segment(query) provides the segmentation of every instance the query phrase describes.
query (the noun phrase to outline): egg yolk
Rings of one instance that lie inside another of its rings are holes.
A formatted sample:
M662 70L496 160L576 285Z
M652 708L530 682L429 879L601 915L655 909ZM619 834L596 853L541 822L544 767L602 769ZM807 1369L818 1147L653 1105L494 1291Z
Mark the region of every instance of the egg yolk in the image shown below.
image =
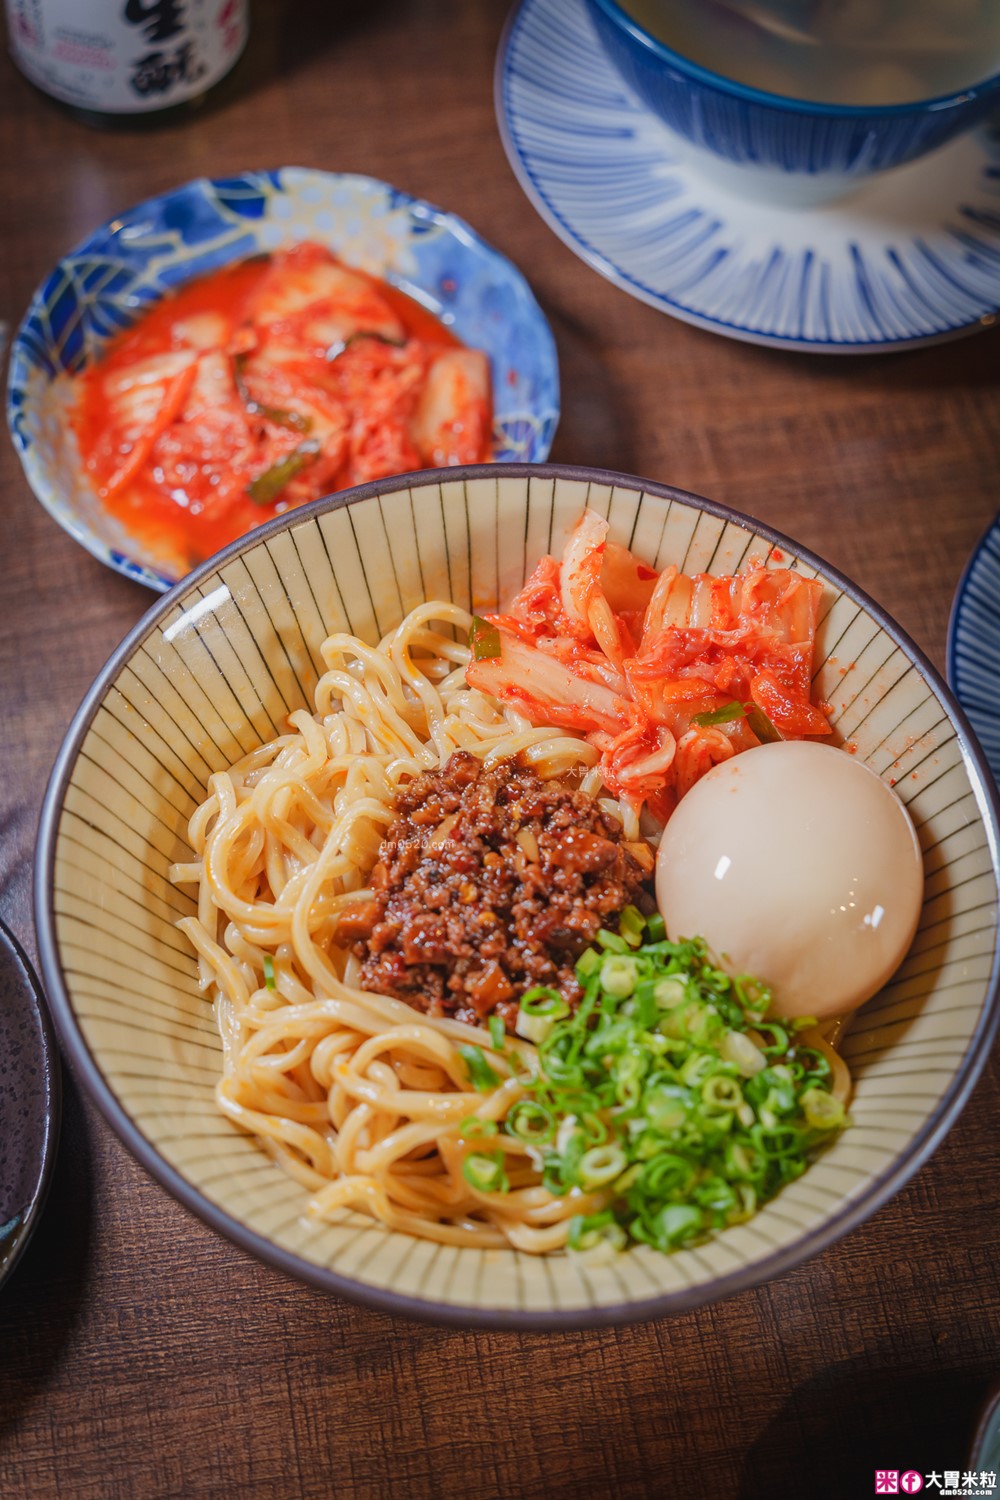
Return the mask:
M883 986L906 954L918 925L923 893L923 868L917 835L901 802L880 777L842 750L809 742L784 742L756 747L714 767L685 796L667 824L657 857L656 888L659 907L671 940L701 935L729 972L755 975L772 987L774 1015L830 1017L854 1010Z

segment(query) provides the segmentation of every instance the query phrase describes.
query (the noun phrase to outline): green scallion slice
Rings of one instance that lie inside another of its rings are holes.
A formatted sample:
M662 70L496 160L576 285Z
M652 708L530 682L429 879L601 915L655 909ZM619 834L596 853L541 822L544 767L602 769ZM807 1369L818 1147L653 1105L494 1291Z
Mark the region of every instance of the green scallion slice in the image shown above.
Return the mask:
M606 993L616 999L625 999L634 992L638 976L638 970L635 960L625 955L617 954L608 954L603 961L599 972L601 986Z
M248 414L261 416L277 425L307 434L312 429L312 419L295 411L273 407L257 401L252 397L245 381L245 371L249 356L245 353L235 355L233 362L233 373L236 390Z
M748 725L757 738L763 743L780 742L783 737L766 713L758 706L754 704L749 706L746 711Z
M800 1102L806 1122L811 1128L827 1131L842 1128L846 1122L846 1116L843 1105L837 1097L823 1089L811 1087L803 1092Z
M619 1248L630 1239L667 1252L698 1242L744 1220L803 1172L814 1155L849 1121L829 1088L829 1069L821 1054L801 1043L801 1028L791 1021L764 1021L772 1000L766 984L747 976L731 977L713 961L703 940L668 942L661 921L643 921L638 947L630 943L638 924L632 913L620 918L620 932L603 929L575 965L584 996L574 1011L554 988L538 987L527 994L517 1025L537 1026L537 1068L523 1076L524 1093L503 1121L502 1131L529 1146L546 1189L558 1198L577 1190L605 1194L606 1215L580 1220L569 1232L569 1248L595 1244Z
M310 438L301 443L293 450L254 478L246 487L246 494L255 504L266 505L274 503L288 484L305 468L314 462L321 450L321 444L318 439Z
M529 1144L542 1145L553 1139L556 1131L556 1121L552 1111L533 1099L523 1098L514 1105L506 1117L505 1126L508 1133Z
M478 616L473 616L469 637L469 644L475 661L498 659L501 655L501 641L499 629L490 622Z
M626 1231L615 1219L610 1210L598 1214L587 1216L576 1215L571 1219L568 1227L567 1242L569 1249L580 1252L591 1251L605 1245L615 1251L623 1249L627 1242Z
M708 727L736 721L746 716L746 710L743 704L734 700L715 709L694 715L691 720L691 724L700 727Z
M269 954L265 954L263 960L263 970L265 985L268 990L272 991L276 990L275 970L273 957Z
M666 931L664 919L660 913L656 912L646 919L646 930L650 943L660 943L666 940Z
M593 1147L585 1153L578 1164L577 1175L580 1185L588 1192L612 1183L625 1170L627 1163L625 1151L615 1143Z
M466 1157L462 1166L463 1178L476 1190L482 1192L505 1192L509 1190L509 1183L505 1170L505 1158L502 1150L491 1153L473 1152Z
M405 340L389 336L375 330L358 330L348 335L346 339L336 341L326 351L325 357L328 362L332 362L341 356L345 351L361 341L368 340L374 341L390 347L404 347Z
M559 1020L570 1015L570 1006L559 992L550 988L536 986L525 992L518 1005L522 1013L531 1017Z
M641 912L634 905L628 905L623 910L619 919L619 931L621 935L632 948L637 948L641 945L646 927L646 921Z
M506 1041L506 1031L504 1023L501 1017L494 1014L489 1017L488 1028L493 1049L498 1052L504 1049Z
M588 947L581 955L576 964L576 971L581 980L585 980L590 975L599 967L602 961L602 955L596 950Z
M704 1221L701 1209L692 1204L668 1204L656 1217L656 1230L664 1248L672 1248L680 1245L694 1237L701 1231Z
M500 1085L501 1079L488 1061L482 1048L472 1045L462 1045L457 1048L466 1065L473 1088L479 1092L488 1092Z

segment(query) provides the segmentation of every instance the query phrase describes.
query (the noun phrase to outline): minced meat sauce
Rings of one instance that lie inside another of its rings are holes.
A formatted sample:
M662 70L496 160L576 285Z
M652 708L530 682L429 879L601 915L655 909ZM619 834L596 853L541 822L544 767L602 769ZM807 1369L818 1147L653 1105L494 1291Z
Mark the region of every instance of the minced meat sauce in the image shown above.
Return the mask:
M364 988L396 997L420 1010L477 1024L495 1012L512 1031L521 995L536 984L555 988L573 1005L581 998L574 963L601 927L615 929L620 911L631 902L649 906L644 884L653 863L648 847L623 844L621 827L590 796L557 779L545 780L516 757L485 769L473 754L457 751L440 771L421 774L396 799L397 818L386 833L371 879L374 899L352 908L340 921L336 936L362 960L360 983Z

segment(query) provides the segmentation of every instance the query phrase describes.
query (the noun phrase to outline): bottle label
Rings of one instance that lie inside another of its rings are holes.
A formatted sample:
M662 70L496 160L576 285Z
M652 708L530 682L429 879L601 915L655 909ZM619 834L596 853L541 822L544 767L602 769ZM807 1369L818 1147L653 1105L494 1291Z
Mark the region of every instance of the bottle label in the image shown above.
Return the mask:
M58 100L99 113L132 114L161 109L183 102L206 91L232 68L244 48L248 31L247 0L85 0L6 0L10 48L16 64L37 86Z

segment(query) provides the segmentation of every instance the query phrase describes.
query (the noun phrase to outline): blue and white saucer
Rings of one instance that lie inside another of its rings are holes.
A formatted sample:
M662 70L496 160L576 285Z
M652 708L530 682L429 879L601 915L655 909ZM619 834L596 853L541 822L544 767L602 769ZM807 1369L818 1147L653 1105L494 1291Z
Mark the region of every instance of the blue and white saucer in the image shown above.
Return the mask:
M947 671L949 682L970 720L988 761L995 780L1000 784L1000 699L997 688L1000 678L1000 519L999 515L980 540L965 569L955 595L948 632Z
M501 135L516 176L545 221L581 258L625 291L682 320L743 341L813 352L879 352L941 340L1000 323L1000 131L967 134L920 161L870 179L847 198L807 210L756 203L717 184L679 154L673 134L628 91L596 39L583 0L523 0L501 39L494 82Z

